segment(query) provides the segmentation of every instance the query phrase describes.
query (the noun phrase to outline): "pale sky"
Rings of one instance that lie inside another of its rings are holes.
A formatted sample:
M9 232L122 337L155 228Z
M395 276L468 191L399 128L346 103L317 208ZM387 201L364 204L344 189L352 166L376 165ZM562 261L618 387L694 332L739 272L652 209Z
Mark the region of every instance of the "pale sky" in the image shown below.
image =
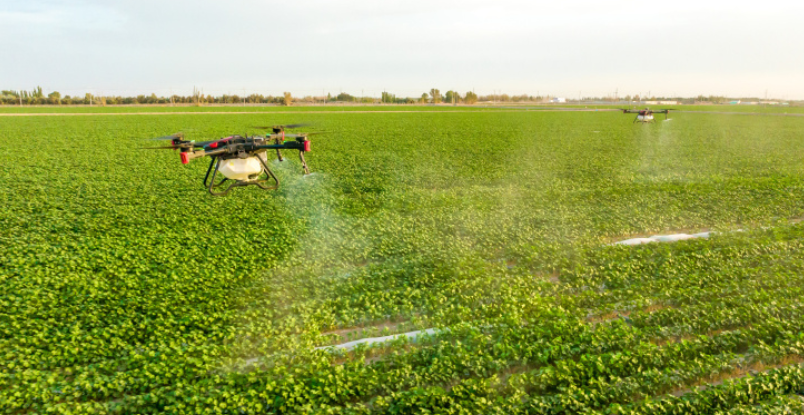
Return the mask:
M275 95L287 90L298 96L343 92L378 96L383 89L401 96L417 96L433 87L442 90L544 94L569 97L637 94L759 96L804 100L804 1L685 1L381 0L298 0L294 1L218 0L1 0L0 11L0 89L30 89L40 84L46 92L57 90L65 94L135 95L148 93L189 95L194 85L208 94L255 92Z

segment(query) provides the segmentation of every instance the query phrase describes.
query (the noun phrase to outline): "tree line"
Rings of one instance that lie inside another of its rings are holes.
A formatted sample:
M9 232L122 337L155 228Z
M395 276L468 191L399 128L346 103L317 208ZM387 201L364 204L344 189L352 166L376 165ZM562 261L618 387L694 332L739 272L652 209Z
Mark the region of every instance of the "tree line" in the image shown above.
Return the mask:
M505 94L480 96L471 91L462 94L451 90L443 94L436 87L418 97L400 97L388 92L382 92L380 97L360 97L344 92L335 95L294 97L289 91L281 95L273 95L253 94L242 96L235 94L211 95L202 93L195 88L192 95L182 95L158 96L154 93L147 95L128 96L110 95L96 95L89 93L82 95L63 95L56 90L45 95L40 86L30 91L0 90L0 105L104 105L191 104L201 105L218 104L267 104L290 105L294 103L351 103L374 104L380 103L397 104L472 104L482 101L518 102L523 101L537 101L543 98L525 95L511 96Z
M439 89L433 88L417 97L400 97L388 92L382 92L380 97L360 97L343 92L336 95L294 97L289 91L279 95L252 94L243 96L225 94L217 96L202 93L194 88L193 94L186 96L182 95L158 96L154 93L147 95L128 96L106 95L94 95L88 92L82 96L61 95L57 90L46 95L40 86L28 91L0 90L0 105L138 105L159 104L163 105L178 104L210 105L221 104L273 104L277 105L342 103L379 104L474 104L478 102L532 102L537 103L550 101L551 96L515 95L502 94L478 95L471 90L462 94L457 91L449 90L442 94ZM610 102L650 100L682 100L677 97L644 97L628 95L624 97L582 97L586 101L599 101ZM694 97L697 102L726 103L729 99L723 96L700 96Z

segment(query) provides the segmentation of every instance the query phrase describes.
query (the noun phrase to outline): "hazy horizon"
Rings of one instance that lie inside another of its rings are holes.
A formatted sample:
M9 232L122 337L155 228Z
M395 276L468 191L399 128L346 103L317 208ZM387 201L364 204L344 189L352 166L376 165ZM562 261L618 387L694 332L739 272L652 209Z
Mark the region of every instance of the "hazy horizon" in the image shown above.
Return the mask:
M0 68L0 89L42 89L72 95L88 92L101 95L190 95L194 86L211 95L254 93L278 95L287 90L298 96L346 93L378 97L383 90L402 96L416 97L433 88L486 95L494 92L567 97L648 94L659 96L721 95L784 99L804 99L804 83L799 79L804 60L795 42L804 38L804 26L797 21L804 15L804 3L784 1L770 2L621 2L437 1L425 2L420 0L375 2L348 0L335 3L321 0L290 3L235 0L223 4L211 1L118 1L10 0L0 10L0 35L6 62Z

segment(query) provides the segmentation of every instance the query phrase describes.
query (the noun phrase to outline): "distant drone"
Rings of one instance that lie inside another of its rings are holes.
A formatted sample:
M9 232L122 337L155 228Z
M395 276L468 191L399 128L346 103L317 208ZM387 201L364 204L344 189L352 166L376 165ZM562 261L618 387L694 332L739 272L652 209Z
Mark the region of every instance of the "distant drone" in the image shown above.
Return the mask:
M665 120L667 120L670 109L658 110L651 110L646 108L641 110L635 109L622 109L623 113L636 113L637 115L633 122L635 123L637 122L648 123L653 122L654 119L653 114L665 114Z
M212 158L203 182L211 195L224 196L235 187L254 185L264 190L276 190L280 181L267 165L267 151L276 150L278 161L284 161L281 149L298 150L304 174L310 174L303 153L311 151L309 136L316 133L286 134L285 130L304 126L304 124L295 124L266 127L253 127L260 129L270 129L273 133L263 136L246 136L234 135L216 140L199 142L184 139L183 133L158 138L154 140L171 140L171 146L145 147L151 149L169 149L180 150L181 162L186 165L190 160L207 156ZM233 182L224 190L220 190L228 180ZM215 182L218 172L224 176L222 180Z

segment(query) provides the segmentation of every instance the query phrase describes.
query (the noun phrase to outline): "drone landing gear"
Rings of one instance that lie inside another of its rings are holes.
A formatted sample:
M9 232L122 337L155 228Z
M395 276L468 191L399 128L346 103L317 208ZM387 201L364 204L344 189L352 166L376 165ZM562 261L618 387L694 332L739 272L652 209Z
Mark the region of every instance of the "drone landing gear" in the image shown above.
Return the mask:
M215 179L222 159L216 157L211 157L211 161L208 170L204 179L204 186L208 189L209 193L215 196L224 196L235 187L254 185L264 190L276 190L280 184L278 179L266 164L262 157L257 156L263 168L262 172L258 176L253 179L247 180L235 180L224 190L218 192L214 191L222 186L231 179L225 178L215 184ZM275 184L271 186L266 186L265 184L271 181ZM263 179L258 179L263 173L267 176ZM213 175L210 177L210 172Z
M303 172L305 175L310 174L310 172L303 154L304 154L304 151L299 151L300 160L303 168ZM279 148L276 149L277 157L278 161L282 162L285 160ZM284 138L278 138L274 141L276 145L280 145L284 142Z
M284 159L279 148L276 149L276 150L278 161L282 162L285 160ZM275 138L275 144L277 145L281 145L284 140L284 139L277 138L276 140Z
M303 151L300 151L299 154L303 169L305 175L310 174L310 172L305 160Z

